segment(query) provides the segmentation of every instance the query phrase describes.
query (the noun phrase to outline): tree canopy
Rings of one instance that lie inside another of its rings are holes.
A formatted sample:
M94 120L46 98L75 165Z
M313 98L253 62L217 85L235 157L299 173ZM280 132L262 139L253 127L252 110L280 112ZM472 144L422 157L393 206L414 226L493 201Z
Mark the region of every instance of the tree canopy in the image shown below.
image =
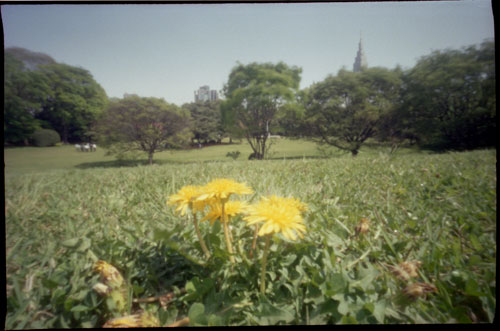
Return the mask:
M254 152L255 158L262 159L267 151L267 142L269 134L278 124L278 117L283 105L292 101L299 86L301 69L296 67L290 67L281 61L277 64L267 63L251 63L247 65L240 64L233 68L229 76L228 81L224 88L226 99L222 105L222 118L226 129L246 138Z
M191 125L193 136L193 141L195 140L199 143L207 143L211 141L220 142L224 135L224 131L222 125L220 106L220 100L215 101L197 102L184 104L182 107L190 112L191 120Z
M49 90L45 78L38 72L31 72L26 69L24 63L15 57L9 52L5 52L4 65L4 138L5 142L17 144L22 143L27 144L29 139L36 129L40 127L40 122L36 119L42 108L42 105Z
M148 154L148 160L149 164L153 164L153 157L154 153L170 148L174 148L184 146L189 140L191 136L189 128L189 114L186 110L169 103L162 99L156 98L150 98L135 96L129 96L122 99L115 100L110 102L108 107L97 123L96 128L100 143L105 146L111 146L115 144L119 144L126 149L143 151Z
M5 72L4 87L4 137L6 142L13 143L26 142L37 128L55 129L66 143L71 140L80 141L88 139L87 135L90 125L107 104L107 97L104 90L85 69L57 63L50 56L40 53L36 53L19 48L6 49L4 67Z
M402 113L413 126L423 146L439 149L456 149L460 150L481 147L493 146L497 143L495 138L496 124L496 104L494 46L494 42L485 42L478 48L473 46L462 50L454 50L436 51L431 54L420 59L416 65L408 72L405 78L404 105Z
M107 102L107 98L104 89L94 80L92 76L87 70L63 64L53 64L40 66L40 72L46 77L46 81L50 91L47 95L41 111L38 116L41 119L49 122L54 129L60 133L63 142L67 142L70 140L88 140L86 135L90 126L104 108Z
M357 72L353 72L341 69L336 76L329 76L324 81L314 84L309 90L304 100L306 112L304 118L304 125L301 130L302 134L321 143L325 143L351 152L353 156L357 155L359 148L369 138L375 136L380 119L393 108L397 99L401 83L399 70L390 70L383 68L370 68Z

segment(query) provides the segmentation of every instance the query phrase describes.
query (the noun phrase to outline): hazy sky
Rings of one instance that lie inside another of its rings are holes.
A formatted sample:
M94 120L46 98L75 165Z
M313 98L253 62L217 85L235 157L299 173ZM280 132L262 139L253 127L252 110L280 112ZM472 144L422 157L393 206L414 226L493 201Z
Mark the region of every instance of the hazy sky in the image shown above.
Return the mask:
M322 80L329 74L335 74L344 66L351 71L361 34L368 65L390 68L400 65L404 68L411 68L421 56L428 55L432 51L473 45L494 37L493 15L490 0L475 1L312 3L230 4L98 5L1 5L5 47L22 47L32 51L46 53L59 62L88 69L110 97L122 97L124 93L135 93L141 96L154 96L179 105L194 101L194 91L203 85L209 85L211 89L221 90L232 68L239 62L246 64L253 62L283 62L302 68L301 89Z

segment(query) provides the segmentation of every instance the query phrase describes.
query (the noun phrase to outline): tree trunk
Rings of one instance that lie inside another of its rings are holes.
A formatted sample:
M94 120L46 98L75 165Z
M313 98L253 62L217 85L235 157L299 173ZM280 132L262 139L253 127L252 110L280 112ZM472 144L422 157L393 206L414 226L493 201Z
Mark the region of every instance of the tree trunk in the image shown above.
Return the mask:
M357 156L358 152L358 150L356 149L352 150L351 149L352 156L355 157Z
M63 124L62 141L64 144L68 144L68 126L67 124Z
M148 164L151 165L153 164L153 158L154 152L150 151L148 153Z

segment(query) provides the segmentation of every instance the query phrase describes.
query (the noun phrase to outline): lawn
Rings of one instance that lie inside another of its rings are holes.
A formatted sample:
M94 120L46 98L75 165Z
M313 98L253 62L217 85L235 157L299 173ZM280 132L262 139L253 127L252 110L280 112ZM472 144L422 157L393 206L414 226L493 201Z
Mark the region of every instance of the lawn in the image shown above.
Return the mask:
M103 260L118 268L127 283L129 298L127 312L149 311L164 325L189 318L189 325L221 325L433 323L493 322L496 305L496 150L483 150L459 153L431 154L408 149L389 154L387 148L366 146L356 158L331 150L326 158L312 143L281 140L275 144L271 160L245 161L250 151L244 144L209 147L198 150L157 153L157 164L119 167L99 149L94 153L77 153L72 147L4 149L6 178L5 191L7 299L6 329L78 327L100 327L109 319L117 316L110 301L92 290L99 278L93 267L97 260ZM208 260L204 257L190 216L175 214L174 207L166 204L167 198L186 185L203 185L216 178L228 178L247 184L256 193L231 198L254 203L264 196L273 195L296 198L308 206L303 216L307 231L303 239L292 241L279 234L272 237L267 264L265 294L259 291L264 239L259 237L255 256L249 257L253 231L238 214L231 221L236 268L228 259L221 223L200 222L200 230L213 257ZM165 305L160 302L137 302L169 294L170 301ZM224 155L236 149L242 153L236 162ZM367 232L358 230L362 219L368 220ZM403 266L414 267L404 275Z
M148 163L146 154L136 162L125 162L121 164L111 156L105 156L105 150L98 147L97 152L77 152L71 144L54 147L24 147L4 149L4 154L6 173L11 174L33 173L46 171L70 169L105 168L144 164ZM220 145L185 150L167 151L155 153L154 160L157 164L217 161L229 161L234 159L225 155L229 152L240 151L240 156L236 159L239 161L246 160L252 151L249 145L244 141L231 144L227 143ZM316 144L307 141L283 139L274 139L269 158L283 158L314 157L321 156L321 152L316 148Z
M127 167L147 164L147 157L145 153L136 161L125 161L120 163L111 156L105 155L105 150L99 147L96 152L79 152L71 145L62 145L55 147L28 147L8 148L4 149L5 169L7 175L30 173L35 173L58 170ZM239 150L240 154L236 161L246 161L252 152L251 148L245 140L237 141L232 144L226 143L219 145L183 150L172 150L155 153L154 162L159 165L198 162L227 161L234 161L227 154ZM292 159L334 157L349 157L351 154L326 146L320 146L310 141L279 138L272 139L271 148L267 156L268 159ZM366 145L361 148L360 155L376 155L380 153L388 153L391 148L378 145ZM415 149L408 148L400 150L398 154L414 153Z

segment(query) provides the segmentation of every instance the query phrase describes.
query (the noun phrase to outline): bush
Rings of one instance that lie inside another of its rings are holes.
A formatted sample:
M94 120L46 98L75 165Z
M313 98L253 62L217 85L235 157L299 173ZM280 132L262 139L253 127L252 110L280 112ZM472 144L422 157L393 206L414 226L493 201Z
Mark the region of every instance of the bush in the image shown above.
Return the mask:
M40 147L54 146L61 141L60 136L56 131L49 129L39 129L34 132L32 136L32 140L34 145Z
M240 151L231 151L233 152L228 152L226 155L226 157L230 157L234 159L232 160L236 160L239 156L241 154Z

